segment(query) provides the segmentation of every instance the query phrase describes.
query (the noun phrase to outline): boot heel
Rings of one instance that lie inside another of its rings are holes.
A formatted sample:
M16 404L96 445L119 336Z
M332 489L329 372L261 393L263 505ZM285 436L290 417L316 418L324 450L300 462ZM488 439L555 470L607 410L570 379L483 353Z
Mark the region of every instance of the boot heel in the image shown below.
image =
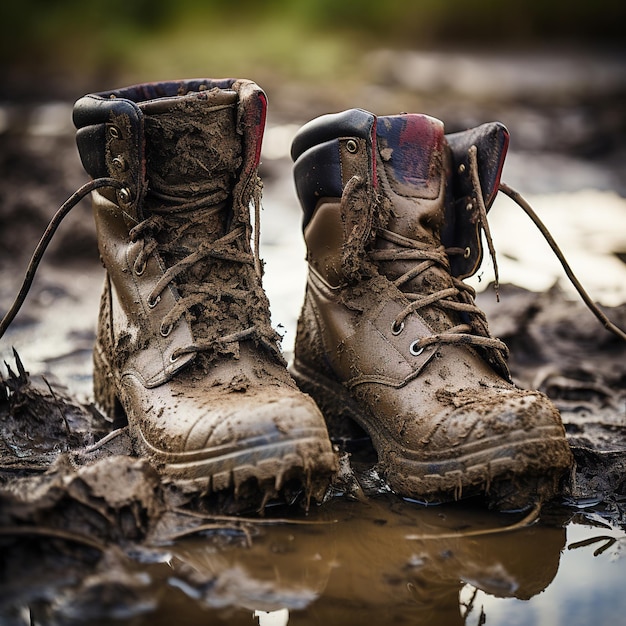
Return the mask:
M289 368L291 374L300 389L312 397L322 413L325 419L331 440L336 443L343 443L370 438L359 425L361 421L359 408L342 386L311 370L295 360Z
M113 375L106 359L104 356L100 347L97 345L94 347L93 360L94 369L93 376L94 399L96 405L112 422L115 427L120 427L127 424L126 416L122 406L117 397Z

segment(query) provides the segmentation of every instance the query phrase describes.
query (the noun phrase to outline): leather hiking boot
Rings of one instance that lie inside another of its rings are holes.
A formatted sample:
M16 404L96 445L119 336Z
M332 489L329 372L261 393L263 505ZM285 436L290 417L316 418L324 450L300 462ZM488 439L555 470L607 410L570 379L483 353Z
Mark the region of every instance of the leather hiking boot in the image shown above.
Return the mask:
M261 285L262 266L258 254L258 218L255 227L256 250L251 247L250 204L260 211L259 157L266 112L266 95L252 82L239 80L195 80L143 85L82 97L73 108L78 147L84 167L94 179L112 178L119 188L103 187L92 194L100 255L106 271L94 357L95 401L111 416L125 418L138 453L148 458L164 477L190 491L207 493L233 489L236 496L260 493L266 500L291 485L318 499L322 495L336 466L324 419L313 401L295 387L279 349L279 338L271 327L268 301Z
M379 117L362 110L351 110L314 119L301 129L292 144L296 187L304 213L303 231L308 251L309 273L305 300L299 320L292 373L301 388L313 396L325 415L333 439L341 435L352 420L368 433L378 454L378 466L391 488L402 496L433 502L487 492L495 508L522 508L555 495L559 480L573 462L558 411L544 394L514 387L505 362L507 347L489 334L485 316L474 304L474 290L460 280L476 272L482 257L481 228L487 231L486 212L496 194L508 141L507 129L496 123L446 137L441 121L421 114Z

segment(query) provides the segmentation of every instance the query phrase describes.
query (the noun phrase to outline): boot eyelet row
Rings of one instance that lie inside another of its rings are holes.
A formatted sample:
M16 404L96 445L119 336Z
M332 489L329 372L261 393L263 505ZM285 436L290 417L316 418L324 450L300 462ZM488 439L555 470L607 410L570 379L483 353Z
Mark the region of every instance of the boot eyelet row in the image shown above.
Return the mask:
M404 325L405 327L404 321L400 322L399 324L394 320L391 325L391 329L392 335L396 336L400 334L404 329Z
M173 328L173 324L169 324L165 326L161 323L160 329L160 333L162 337L168 337L171 332Z
M158 296L154 299L152 299L148 298L147 303L148 307L152 309L153 308L159 303L161 299L160 296Z
M409 350L412 356L419 356L424 350L424 348L419 346L419 340L414 340L410 345Z

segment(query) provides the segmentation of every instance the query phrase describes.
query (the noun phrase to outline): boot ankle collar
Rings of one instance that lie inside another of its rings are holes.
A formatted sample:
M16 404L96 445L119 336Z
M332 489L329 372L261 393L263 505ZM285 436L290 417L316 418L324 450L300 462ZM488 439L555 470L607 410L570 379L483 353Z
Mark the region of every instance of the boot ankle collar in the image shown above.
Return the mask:
M139 221L143 218L137 212L145 192L144 124L143 115L136 103L129 100L118 98L107 99L97 94L85 96L77 101L74 107L73 116L74 123L77 128L76 141L83 166L90 176L95 179L109 176L118 180L125 186L116 192L116 201L134 221Z
M294 162L294 172L297 193L304 212L302 229L306 227L313 215L319 200L323 198L340 198L345 185L354 174L363 176L373 187L377 187L376 160L373 150L376 142L376 115L361 109L352 109L340 113L324 115L305 124L298 132L292 144L291 155Z
M446 248L463 250L463 254L451 255L450 259L452 275L462 279L472 276L481 264L483 255L480 231L480 225L477 192L472 181L469 153L472 146L476 147L477 172L483 201L487 210L491 207L499 189L501 175L509 143L509 134L507 128L499 122L491 122L469 130L445 135L452 154L452 170L450 178L453 201L446 204L446 214L441 235L442 242Z
M191 92L199 93L215 89L235 91L239 101L237 124L244 141L244 168L239 177L246 187L248 179L254 175L259 164L262 139L266 116L267 101L264 92L252 81L236 79L194 79L188 80L141 84L117 90L86 95L74 104L73 120L77 130L76 139L81 160L85 169L93 178L112 177L123 183L124 188L116 193L116 201L134 222L142 221L141 204L147 188L145 155L144 114L140 105L162 99L175 99Z
M313 147L344 136L353 136L373 140L376 127L376 115L362 109L351 109L339 113L323 115L305 124L297 133L292 143L291 154L292 160L296 161L304 152Z

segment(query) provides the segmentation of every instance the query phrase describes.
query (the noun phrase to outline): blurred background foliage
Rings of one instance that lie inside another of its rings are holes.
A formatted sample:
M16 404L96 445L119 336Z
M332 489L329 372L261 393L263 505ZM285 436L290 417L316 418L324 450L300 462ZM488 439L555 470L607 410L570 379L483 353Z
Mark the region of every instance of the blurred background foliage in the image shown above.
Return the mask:
M13 96L73 88L72 93L98 86L103 89L124 82L190 76L247 76L262 81L316 78L356 80L355 73L368 71L360 61L368 50L384 48L413 49L472 46L482 49L563 45L574 46L622 46L626 3L622 0L491 0L55 0L5 0L0 5L0 97L14 88Z

